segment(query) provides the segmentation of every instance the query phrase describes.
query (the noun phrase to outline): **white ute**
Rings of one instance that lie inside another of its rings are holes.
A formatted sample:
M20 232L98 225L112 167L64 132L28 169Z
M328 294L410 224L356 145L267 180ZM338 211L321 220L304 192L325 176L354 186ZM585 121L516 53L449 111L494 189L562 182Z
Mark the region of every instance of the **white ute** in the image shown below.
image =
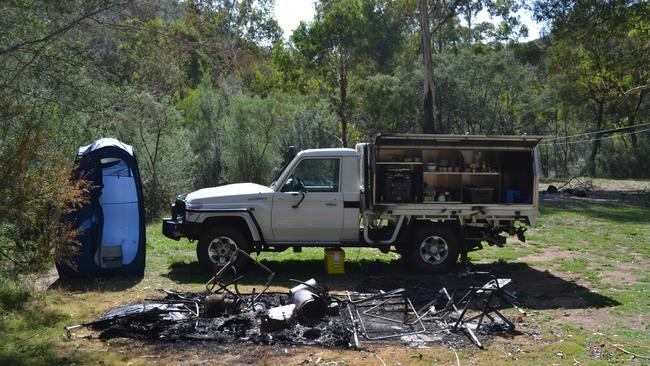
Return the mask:
M525 225L534 226L538 215L538 182L536 146L542 138L535 136L498 136L379 134L373 143L357 144L355 150L341 148L304 150L290 157L269 187L248 182L202 189L179 197L172 206L172 217L163 220L163 234L177 241L182 237L198 241L197 256L200 263L206 270L212 271L228 262L236 248L249 252L294 250L299 252L302 247L373 247L385 252L394 250L402 254L416 271L428 273L444 272L452 269L460 256L466 258L467 252L482 248L482 243L502 246L507 238L500 234L515 235L524 240Z

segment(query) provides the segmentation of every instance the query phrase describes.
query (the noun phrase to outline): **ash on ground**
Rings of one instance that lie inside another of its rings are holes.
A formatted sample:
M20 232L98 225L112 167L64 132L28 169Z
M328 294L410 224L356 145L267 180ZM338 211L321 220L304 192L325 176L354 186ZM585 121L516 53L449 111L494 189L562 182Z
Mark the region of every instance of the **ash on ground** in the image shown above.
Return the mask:
M323 316L307 320L294 314L281 318L268 317L273 311L291 306L294 301L291 293L244 294L239 297L220 294L216 304L206 300L216 295L205 292L176 292L162 289L166 295L141 303L115 308L96 321L84 325L99 332L100 339L124 337L148 341L190 342L195 341L209 341L226 344L231 343L251 343L263 345L308 345L332 348L359 348L362 342L396 342L413 347L423 347L435 343L457 348L474 345L464 329L452 329L453 322L418 315L425 298L415 294L410 313L406 302L392 305L385 292L365 293L355 293L344 296L326 296L328 305ZM509 331L498 319L489 326L475 331L476 341L485 342L498 335ZM363 306L355 300L377 297L376 301L364 301ZM411 300L404 294L405 301Z
M348 347L350 342L349 325L344 317L333 316L324 318L318 322L310 324L303 324L294 319L287 319L286 324L280 329L265 332L261 328L262 316L269 308L290 304L289 294L264 294L250 307L243 306L233 314L224 313L214 316L209 315L204 299L210 294L206 292L192 293L173 293L169 291L164 298L151 300L145 303L115 308L89 326L93 329L99 331L101 340L119 337L147 340L178 341L184 340L195 341L214 341L220 343L230 343L249 342L266 345L317 345L329 347ZM136 313L127 314L134 306L141 310ZM195 305L198 305L198 318L196 314Z

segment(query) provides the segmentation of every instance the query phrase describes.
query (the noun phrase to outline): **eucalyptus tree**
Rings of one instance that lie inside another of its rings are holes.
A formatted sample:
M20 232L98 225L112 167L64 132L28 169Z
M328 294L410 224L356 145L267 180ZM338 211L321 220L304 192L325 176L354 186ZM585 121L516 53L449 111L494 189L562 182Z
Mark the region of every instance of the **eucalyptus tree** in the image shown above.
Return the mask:
M600 1L541 0L536 2L534 7L537 18L552 22L552 46L550 52L552 75L564 99L577 108L587 107L592 110L590 129L594 132L591 150L587 159L587 170L590 175L597 174L596 161L601 145L602 130L611 127L620 127L621 122L627 122L628 127L633 127L645 115L641 112L649 107L644 97L647 91L641 87L637 92L627 93L647 83L650 76L650 55L647 42L650 37L650 3L641 1L618 0ZM632 140L636 145L636 136ZM618 121L618 125L611 125Z
M521 36L527 36L527 30L515 13L521 8L516 0L418 0L419 35L423 62L423 102L424 118L422 126L423 133L434 133L445 132L440 123L440 111L436 104L442 99L436 93L434 55L437 49L438 54L444 52L446 42L455 43L460 41L463 34L466 45L476 40L481 40L487 37L493 39L496 44L517 39ZM473 29L475 25L474 19L481 10L487 10L490 15L500 18L500 22L496 26L488 22L483 22ZM467 25L466 29L462 28L463 19Z
M310 22L302 22L292 35L292 42L298 52L306 61L307 67L317 73L322 81L322 87L328 95L339 119L340 143L343 147L348 146L348 126L351 116L351 99L349 95L351 80L356 74L366 74L375 69L380 69L388 63L401 45L402 32L400 23L392 17L391 1L384 0L322 0L316 3L316 17Z

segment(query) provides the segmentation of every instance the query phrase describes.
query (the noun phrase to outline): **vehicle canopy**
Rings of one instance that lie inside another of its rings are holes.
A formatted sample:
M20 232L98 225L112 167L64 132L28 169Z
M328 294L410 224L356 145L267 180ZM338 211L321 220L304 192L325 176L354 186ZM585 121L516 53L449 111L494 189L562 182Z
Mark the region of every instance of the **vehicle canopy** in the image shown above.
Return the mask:
M538 159L535 149L544 136L512 135L447 135L425 134L378 134L372 145L364 144L356 147L362 155L361 178L364 192L368 192L364 199L365 206L429 203L466 204L470 205L480 203L485 205L523 204L537 206Z
M477 148L484 149L533 149L543 138L543 136L513 135L451 135L429 134L378 134L375 138L375 146L415 147L457 148L473 149Z

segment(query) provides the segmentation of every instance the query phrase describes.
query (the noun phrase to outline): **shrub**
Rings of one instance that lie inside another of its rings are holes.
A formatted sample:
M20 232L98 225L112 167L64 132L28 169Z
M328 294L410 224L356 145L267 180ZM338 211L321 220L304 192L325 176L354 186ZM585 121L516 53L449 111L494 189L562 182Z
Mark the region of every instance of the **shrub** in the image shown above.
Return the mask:
M64 244L75 243L76 229L61 222L64 215L84 203L87 199L88 185L83 179L71 180L70 175L73 162L71 151L50 146L48 142L51 137L49 126L30 114L11 120L12 124L0 131L0 169L0 249L0 271L12 275L41 270L62 254L70 254L76 247Z
M620 142L604 148L597 160L597 166L601 169L604 176L614 178L650 178L650 143L646 140L641 140L635 148Z

